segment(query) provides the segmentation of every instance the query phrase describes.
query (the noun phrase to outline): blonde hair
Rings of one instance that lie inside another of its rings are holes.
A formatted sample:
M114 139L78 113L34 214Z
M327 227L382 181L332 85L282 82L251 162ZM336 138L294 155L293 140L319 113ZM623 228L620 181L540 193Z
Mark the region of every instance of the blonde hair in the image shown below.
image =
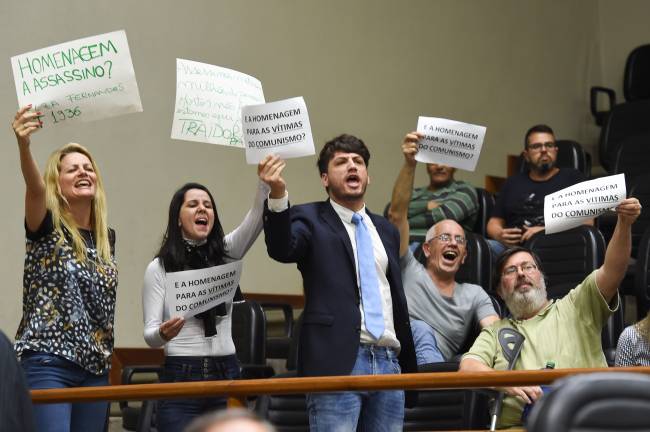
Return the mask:
M64 229L71 235L73 252L79 261L87 261L86 246L78 227L69 210L69 204L62 194L59 182L61 161L67 154L78 153L85 155L90 161L96 176L96 190L91 209L91 222L98 258L105 265L114 266L111 257L107 217L106 198L100 174L97 166L89 151L84 147L75 143L69 143L52 153L47 161L44 173L44 179L46 190L46 207L50 210L55 231L60 235L56 246L61 247L66 237Z

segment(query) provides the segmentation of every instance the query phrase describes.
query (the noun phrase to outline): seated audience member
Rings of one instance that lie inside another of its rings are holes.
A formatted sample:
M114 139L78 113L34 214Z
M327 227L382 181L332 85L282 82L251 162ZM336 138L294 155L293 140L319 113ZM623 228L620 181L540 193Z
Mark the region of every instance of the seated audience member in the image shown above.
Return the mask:
M195 419L183 432L275 432L276 430L272 425L256 416L254 413L243 409L234 408L228 410L204 415Z
M585 180L582 173L574 169L557 167L556 163L558 151L553 131L548 125L535 125L528 130L525 137L525 149L522 153L529 167L529 173L519 173L507 179L498 195L492 215L488 222L487 228L488 236L492 238L489 242L495 258L508 247L523 244L537 232L544 230L544 200L545 196Z
M486 371L507 369L508 361L504 356L498 340L498 332L504 328L513 328L525 336L521 353L514 366L514 370L536 370L544 367L547 362L554 362L556 368L607 367L601 343L601 331L608 318L618 307L617 290L625 274L631 251L631 226L640 213L641 206L636 198L630 198L623 201L616 209L618 214L616 228L607 249L603 265L586 277L584 281L560 300L549 301L539 259L530 251L522 247L516 247L506 250L499 258L496 268L496 287L511 313L513 318L500 320L483 330L469 351L464 355L460 365L460 371ZM499 422L500 427L509 427L521 424L521 413L524 404L536 400L542 392L539 386L524 387L507 387L500 390L506 392L502 415Z
M409 224L407 218L407 209L413 185L416 160L418 133L413 132L405 136L402 146L405 162L394 186L389 217L400 233L400 262L404 289L406 294L418 365L435 362L450 361L457 354L477 322L483 327L487 326L498 319L491 300L485 291L478 285L455 282L455 276L467 253L465 233L458 223L449 219L442 220L428 230L422 248L427 260L426 267L416 260L408 246L409 232Z
M2 331L0 331L0 383L0 419L1 425L0 430L13 431L30 432L34 431L32 404L27 388L25 378L21 367L17 360L12 344Z
M644 319L624 329L619 338L616 351L615 361L615 365L623 367L628 366L650 366L650 312Z
M405 176L400 176L397 181L408 182L410 177L411 197L408 206L408 219L411 235L423 237L434 224L447 219L456 220L466 231L472 231L476 222L478 210L478 199L476 189L468 183L454 179L455 168L433 163L426 164L429 181L429 185L413 189L413 181L416 165L406 161L402 170ZM415 142L423 137L419 132L411 132L416 137Z

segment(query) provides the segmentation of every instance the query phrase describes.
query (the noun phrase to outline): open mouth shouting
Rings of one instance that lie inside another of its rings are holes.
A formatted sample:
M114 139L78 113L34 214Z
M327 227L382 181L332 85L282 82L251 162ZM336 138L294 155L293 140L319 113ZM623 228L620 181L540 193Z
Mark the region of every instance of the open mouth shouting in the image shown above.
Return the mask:
M453 265L456 261L459 256L459 252L457 250L451 249L445 249L442 254L443 262L444 262L449 265Z
M358 174L354 173L353 173L346 175L345 181L346 185L347 185L351 188L355 189L361 186L361 179Z

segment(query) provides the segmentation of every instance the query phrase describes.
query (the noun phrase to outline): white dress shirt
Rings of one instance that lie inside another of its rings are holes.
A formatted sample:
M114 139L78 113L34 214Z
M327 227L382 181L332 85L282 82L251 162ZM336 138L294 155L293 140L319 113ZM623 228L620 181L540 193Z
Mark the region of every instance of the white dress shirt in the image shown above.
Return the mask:
M361 315L361 331L360 342L382 346L387 346L399 351L400 345L394 327L392 301L390 286L386 274L388 266L388 258L383 244L376 228L367 214L364 206L358 213L362 218L368 229L372 242L381 300L385 331L379 340L375 339L366 329L362 301L359 306ZM356 241L356 227L352 222L353 211L340 205L330 198L330 203L342 222L349 236L354 256L357 275L357 288L361 297ZM269 197L268 202L269 211L280 212L288 209L288 192L283 198L273 199Z

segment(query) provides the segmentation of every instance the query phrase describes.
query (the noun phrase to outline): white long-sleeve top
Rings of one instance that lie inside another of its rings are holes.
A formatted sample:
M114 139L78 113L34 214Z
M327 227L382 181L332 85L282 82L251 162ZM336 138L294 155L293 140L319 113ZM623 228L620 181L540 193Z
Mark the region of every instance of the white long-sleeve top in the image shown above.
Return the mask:
M171 317L165 304L165 289L166 273L160 260L156 258L148 266L145 272L142 296L144 327L144 338L147 344L152 347L164 346L166 356L223 356L235 353L235 347L232 339L231 326L232 303L227 304L227 315L223 317L217 317L217 335L210 337L205 337L203 322L193 317L186 317L184 326L176 337L169 341L165 341L159 334L159 326ZM268 195L269 189L267 185L260 181L257 188L254 203L239 226L224 237L226 262L242 259L253 244L262 230L263 224L262 220L264 201Z

